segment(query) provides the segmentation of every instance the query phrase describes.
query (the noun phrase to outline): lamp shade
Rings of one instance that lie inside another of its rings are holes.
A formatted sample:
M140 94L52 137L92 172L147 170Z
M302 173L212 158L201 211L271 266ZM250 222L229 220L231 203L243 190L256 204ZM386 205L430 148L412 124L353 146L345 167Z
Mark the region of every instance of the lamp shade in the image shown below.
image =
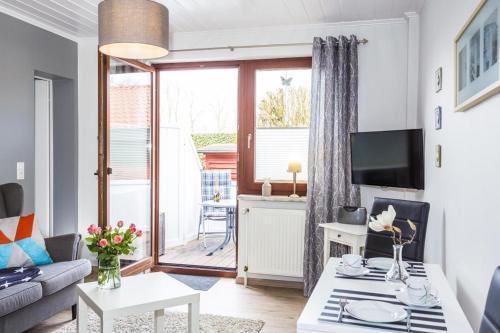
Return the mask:
M169 13L166 7L156 2L148 0L105 0L100 3L98 8L99 34L99 50L105 54L116 57L130 59L151 59L163 57L168 54L169 38Z
M296 161L289 161L288 164L287 172L292 172L299 173L302 171L302 167L300 162Z

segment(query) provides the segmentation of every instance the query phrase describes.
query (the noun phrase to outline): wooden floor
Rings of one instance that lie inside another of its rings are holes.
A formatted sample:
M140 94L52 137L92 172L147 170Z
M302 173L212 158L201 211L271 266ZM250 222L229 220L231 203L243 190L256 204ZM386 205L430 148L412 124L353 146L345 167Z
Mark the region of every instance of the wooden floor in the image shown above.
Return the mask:
M231 240L223 250L218 250L211 256L206 255L214 248L221 244L223 240L223 236L207 235L207 248L204 247L202 240L193 240L184 246L180 246L168 249L166 254L159 258L159 263L164 263L214 267L231 268L236 268L236 248L234 242Z
M258 319L266 321L261 333L290 333L296 331L296 322L307 300L302 294L302 290L281 288L263 287L250 287L246 288L241 285L235 283L234 279L222 278L219 282L208 291L201 293L201 313L222 315L253 319ZM51 318L35 328L27 332L29 333L50 333L71 320L71 311L65 311L58 315ZM180 307L173 310L186 311L188 307Z

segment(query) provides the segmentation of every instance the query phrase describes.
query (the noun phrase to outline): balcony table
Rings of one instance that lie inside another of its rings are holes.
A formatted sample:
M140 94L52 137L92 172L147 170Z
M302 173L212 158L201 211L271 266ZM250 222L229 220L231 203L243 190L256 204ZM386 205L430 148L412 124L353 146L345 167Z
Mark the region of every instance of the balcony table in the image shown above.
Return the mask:
M235 215L237 203L236 204L236 199L224 199L219 201L212 200L208 200L201 203L203 207L221 208L226 210L226 224L225 237L222 243L210 251L206 256L212 256L217 250L221 250L230 242L231 238L236 242L235 229Z
M382 333L397 332L392 330L368 328L344 323L330 322L320 321L319 318L331 294L334 289L352 290L364 292L387 294L394 294L395 286L383 281L373 281L339 278L335 277L336 271L334 267L340 263L340 258L331 258L328 262L315 288L297 322L297 333L318 333L322 332L335 333L369 333L378 332ZM442 311L446 322L447 330L441 332L460 333L474 333L464 314L439 265L433 264L424 264L427 277L431 283L433 288L437 289L441 301ZM418 332L422 330L412 327L412 332ZM399 332L406 332L405 328Z

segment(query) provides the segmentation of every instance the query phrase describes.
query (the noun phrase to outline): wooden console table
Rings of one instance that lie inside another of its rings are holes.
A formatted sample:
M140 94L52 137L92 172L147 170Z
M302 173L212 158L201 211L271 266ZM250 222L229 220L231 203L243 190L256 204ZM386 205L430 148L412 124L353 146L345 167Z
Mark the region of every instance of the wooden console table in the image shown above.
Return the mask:
M351 247L351 254L361 254L361 248L365 246L367 231L367 225L355 225L343 224L336 222L331 223L325 223L318 225L324 229L324 266L328 262L330 255L331 242L342 244Z

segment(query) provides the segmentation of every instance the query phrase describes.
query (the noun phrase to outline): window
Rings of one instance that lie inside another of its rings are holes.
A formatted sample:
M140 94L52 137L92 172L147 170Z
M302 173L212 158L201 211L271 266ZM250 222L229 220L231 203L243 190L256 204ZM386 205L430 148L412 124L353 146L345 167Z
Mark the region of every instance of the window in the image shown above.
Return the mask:
M310 106L311 69L271 69L269 70L257 70L255 74L256 80L255 99L255 168L254 181L261 182L268 178L273 182L290 182L290 174L286 172L288 161L298 161L302 167L302 172L297 174L297 181L307 181L307 154L309 130Z
M292 175L286 171L289 161L300 162L303 171L297 174L297 179L299 183L298 190L301 194L305 194L306 189L311 87L311 58L293 59L259 60L245 62L241 103L242 107L240 119L240 156L243 160L243 169L241 173L240 184L241 193L259 193L262 182L268 177L273 185L273 194L290 194L292 189Z
M166 64L156 65L157 70L176 71L191 70L209 73L209 69L221 69L226 68L238 73L237 80L233 80L237 93L238 124L237 131L237 174L238 192L246 194L259 194L264 180L268 177L273 185L273 195L289 195L292 191L292 174L287 172L288 162L293 161L299 162L303 170L297 174L297 192L301 195L305 195L307 188L307 168L311 91L311 58L280 59L204 62ZM206 108L197 121L197 126L205 126L210 117L218 118ZM223 93L229 93L230 89L213 81L213 85ZM213 95L211 87L200 90L206 95ZM188 83L189 86L197 86L200 82ZM170 102L175 104L175 98L169 98ZM163 105L168 98L162 97ZM181 112L184 117L190 112ZM187 105L183 110L192 106Z

